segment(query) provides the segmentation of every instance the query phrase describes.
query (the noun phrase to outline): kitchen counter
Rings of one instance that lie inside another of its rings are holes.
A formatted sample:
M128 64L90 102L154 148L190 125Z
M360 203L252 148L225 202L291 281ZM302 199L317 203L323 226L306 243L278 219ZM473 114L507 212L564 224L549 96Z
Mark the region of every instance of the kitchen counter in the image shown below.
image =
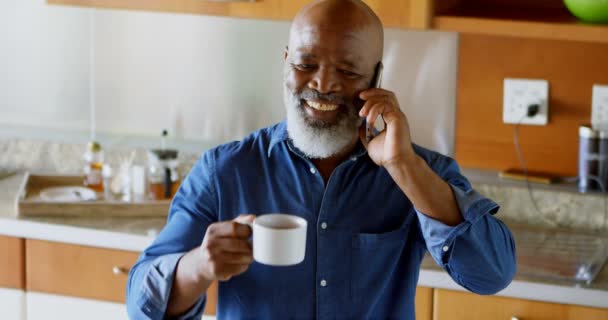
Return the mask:
M118 249L139 252L148 246L165 224L166 218L73 218L41 217L17 217L16 201L18 190L24 179L24 174L17 173L0 179L0 235L60 242L114 249ZM532 278L518 274L509 287L496 295L551 302L573 304L596 307L608 308L608 267L606 264L591 284L575 284L571 282ZM457 284L427 256L423 261L418 285L429 287L459 290L465 291Z

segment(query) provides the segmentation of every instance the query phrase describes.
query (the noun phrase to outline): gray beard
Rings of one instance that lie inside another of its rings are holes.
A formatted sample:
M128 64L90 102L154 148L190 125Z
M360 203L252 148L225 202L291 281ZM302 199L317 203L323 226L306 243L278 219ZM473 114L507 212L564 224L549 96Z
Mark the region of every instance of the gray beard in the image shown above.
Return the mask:
M305 113L304 107L300 105L300 100L297 96L290 93L288 89L284 86L284 102L287 113L287 131L295 147L305 154L308 158L315 159L324 159L338 154L343 151L358 138L358 129L363 121L358 115L357 110L347 110L347 112L339 115L337 123L326 123L311 119Z

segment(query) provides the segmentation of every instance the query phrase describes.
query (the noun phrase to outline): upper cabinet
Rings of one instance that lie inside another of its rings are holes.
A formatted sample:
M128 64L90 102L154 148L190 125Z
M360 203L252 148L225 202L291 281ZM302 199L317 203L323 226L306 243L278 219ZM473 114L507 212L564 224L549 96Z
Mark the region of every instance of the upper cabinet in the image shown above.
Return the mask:
M608 43L608 25L582 23L570 13L566 7L563 0L539 0L535 1L525 0L435 0L435 5L432 25L434 29L467 33L541 39L579 41L603 43Z
M142 10L168 12L227 16L245 18L284 20L291 20L302 6L311 0L263 0L238 2L209 0L47 0L49 4L88 6L100 8ZM424 29L430 27L432 15L432 6L433 0L370 0L365 1L381 18L385 27Z
M393 28L430 29L468 33L529 38L608 43L608 25L581 23L569 12L562 0L539 0L535 1L523 0L367 0L366 3L378 13L385 26ZM90 6L101 8L128 9L226 16L246 18L284 20L291 20L299 9L311 0L267 0L245 1L191 0L46 0L51 4Z

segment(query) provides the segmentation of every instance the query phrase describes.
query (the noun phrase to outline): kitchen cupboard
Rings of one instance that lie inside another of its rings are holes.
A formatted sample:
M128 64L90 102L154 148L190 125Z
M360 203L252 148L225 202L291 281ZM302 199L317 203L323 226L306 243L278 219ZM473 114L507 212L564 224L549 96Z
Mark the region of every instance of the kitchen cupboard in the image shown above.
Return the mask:
M157 0L153 1L139 0L46 0L50 4L89 6L101 8L146 10L179 13L188 13L262 19L283 20L291 20L300 8L311 0L262 0L246 2L229 2L202 0ZM366 2L380 17L386 27L425 29L430 26L432 5L433 0L367 0Z
M602 43L608 43L608 25L580 23L566 8L563 0L546 0L540 1L518 0L435 0L432 22L432 29L467 33L525 38L580 41Z
M0 314L2 319L6 319L25 320L25 292L23 291L24 285L24 240L12 237L0 236Z
M0 288L0 318L8 320L26 320L26 314L25 310L26 306L26 296L24 291L17 289Z
M572 305L542 302L495 296L484 296L464 292L441 289L434 289L434 297L433 320L476 320L499 319L542 320L584 320L588 319L599 320L608 320L608 309L602 309Z
M86 299L67 296L34 292L26 292L27 320L46 320L51 319L74 320L80 320L84 319L91 320L105 320L109 319L124 320L128 320L128 316L124 304L90 299Z

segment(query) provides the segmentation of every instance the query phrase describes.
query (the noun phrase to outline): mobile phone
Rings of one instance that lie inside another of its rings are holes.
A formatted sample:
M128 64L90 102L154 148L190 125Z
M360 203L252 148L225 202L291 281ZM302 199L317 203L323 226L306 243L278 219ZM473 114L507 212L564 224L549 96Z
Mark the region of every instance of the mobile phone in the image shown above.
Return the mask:
M381 84L382 77L383 65L381 61L376 65L370 88L380 88ZM374 124L369 124L365 119L366 131L365 129L366 135L366 140L369 142L373 137Z

